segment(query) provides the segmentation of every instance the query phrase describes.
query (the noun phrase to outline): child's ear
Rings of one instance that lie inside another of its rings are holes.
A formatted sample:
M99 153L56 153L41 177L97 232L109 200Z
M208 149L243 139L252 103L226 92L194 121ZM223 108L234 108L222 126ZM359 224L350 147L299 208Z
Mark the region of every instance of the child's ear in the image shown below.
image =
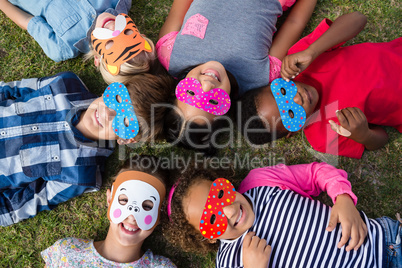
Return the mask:
M139 141L137 141L133 138L129 139L125 139L119 138L118 140L117 138L117 143L120 145L130 144L131 143L135 143Z
M208 243L213 244L215 244L217 241L217 239L207 239Z
M99 65L100 60L99 60L98 56L95 55L94 58L94 64L97 68Z
M112 199L111 194L111 190L109 189L107 189L107 194L106 192L107 196L107 202L108 208L111 202L111 197Z
M288 135L287 133L286 138L290 138L296 133L294 132L288 132Z

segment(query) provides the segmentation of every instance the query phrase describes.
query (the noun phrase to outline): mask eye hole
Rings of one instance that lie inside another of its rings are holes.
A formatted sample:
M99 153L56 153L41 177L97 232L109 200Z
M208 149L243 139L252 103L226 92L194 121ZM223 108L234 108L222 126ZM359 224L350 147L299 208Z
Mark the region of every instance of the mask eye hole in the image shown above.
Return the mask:
M124 123L125 127L128 127L129 125L129 120L126 116L124 119Z
M120 95L116 95L116 100L118 103L122 103L122 99Z
M286 90L283 88L280 89L280 90L282 94L282 95L286 95Z
M118 201L120 205L124 205L123 206L127 204L128 200L128 197L124 194L122 194L118 196Z
M216 216L217 215L213 214L210 219L210 223L213 224L215 224L216 220Z
M294 118L294 114L292 110L289 110L288 113L290 117L290 118Z
M153 206L154 208L154 203L150 200L145 200L144 202L143 200L142 207L145 211L149 211L152 210Z
M125 35L131 35L133 32L134 31L130 29L126 29L124 32Z
M105 47L107 50L111 48L113 46L114 42L113 40L110 40L106 42Z
M209 101L210 104L214 105L218 105L218 101L211 99Z
M223 189L222 191L221 189L218 194L218 198L221 199L223 197L224 193Z
M193 91L189 90L187 90L186 93L191 96L194 96L195 94Z

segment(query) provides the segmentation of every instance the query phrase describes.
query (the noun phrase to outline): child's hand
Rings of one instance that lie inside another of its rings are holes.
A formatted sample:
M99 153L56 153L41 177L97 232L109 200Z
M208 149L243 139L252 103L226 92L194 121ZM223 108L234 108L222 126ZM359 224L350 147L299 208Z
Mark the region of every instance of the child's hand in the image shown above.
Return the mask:
M308 49L303 51L293 54L287 56L283 59L281 69L281 75L284 80L288 81L291 79L295 78L297 75L308 67L314 59L312 54Z
M339 121L340 125L337 125L333 120L329 120L332 130L343 136L348 137L360 143L364 144L370 131L369 128L366 116L364 114L359 108L355 107L350 107L343 109L336 112L337 117Z
M341 223L342 229L342 236L340 241L337 246L340 248L346 244L349 240L349 244L346 248L346 251L354 250L358 250L363 243L367 234L367 227L363 221L352 200L348 194L342 194L337 196L336 201L332 209L328 225L326 230L330 232L334 230L337 224L337 223Z
M380 127L376 126L372 126L369 128L366 116L364 114L359 108L354 107L350 107L337 111L337 115L339 122L342 125L337 125L333 120L329 120L332 130L343 136L347 137L355 141L364 145L366 149L371 150L375 150L380 148L384 146L388 141L388 136L386 132Z
M253 268L260 267L267 268L271 252L271 246L267 245L266 239L261 239L256 236L254 232L250 232L246 234L243 243L243 263L245 268Z

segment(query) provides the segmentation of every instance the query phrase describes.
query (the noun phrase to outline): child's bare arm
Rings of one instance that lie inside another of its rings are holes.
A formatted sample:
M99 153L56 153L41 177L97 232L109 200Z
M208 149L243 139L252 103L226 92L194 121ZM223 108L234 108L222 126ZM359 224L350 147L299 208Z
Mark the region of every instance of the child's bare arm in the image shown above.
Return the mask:
M364 27L367 21L367 18L359 12L348 13L337 18L326 32L324 33L313 43L305 50L285 57L282 64L281 73L283 79L288 80L293 78L306 68L313 61L322 53L327 50L338 44L351 39L357 35Z
M10 3L9 1L5 0L0 0L0 10L2 10L5 14L8 17L13 21L20 27L25 30L27 30L28 24L30 20L33 16Z
M285 57L287 53L291 46L295 44L299 39L315 8L317 0L298 0L292 9L289 15L285 21L276 34L269 52L269 55L273 56L281 60Z
M246 234L243 243L243 260L244 268L257 268L259 267L264 268L268 267L268 264L271 252L271 246L267 245L267 241L256 236L254 232L250 232Z
M190 6L193 1L191 0L174 0L171 8L164 24L161 29L159 33L159 39L163 37L165 35L173 31L178 31L180 30L183 23L184 18Z
M367 234L367 227L362 219L353 202L351 198L348 194L341 194L336 197L336 202L332 208L330 217L328 225L326 230L330 232L334 230L337 224L340 223L342 228L342 236L340 241L338 244L338 248L340 248L346 244L349 241L346 251L354 250L358 250L363 243Z
M330 120L331 128L339 134L347 137L355 141L364 145L367 150L375 150L380 148L384 146L388 141L388 136L386 132L380 127L376 126L370 128L365 115L359 108L355 107L348 107L337 112L337 117L339 121L340 125L336 124L334 121Z

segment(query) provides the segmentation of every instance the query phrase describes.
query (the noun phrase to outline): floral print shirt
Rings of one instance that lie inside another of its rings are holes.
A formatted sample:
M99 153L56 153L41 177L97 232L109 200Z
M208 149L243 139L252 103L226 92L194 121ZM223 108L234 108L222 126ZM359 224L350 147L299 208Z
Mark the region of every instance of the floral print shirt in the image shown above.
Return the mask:
M41 252L42 257L46 263L46 267L52 268L53 267L113 267L117 268L168 267L172 268L176 267L168 258L153 254L151 250L148 249L145 253L139 260L129 263L120 263L108 260L101 256L94 247L93 240L82 239L69 237L70 238L59 239L55 244Z

